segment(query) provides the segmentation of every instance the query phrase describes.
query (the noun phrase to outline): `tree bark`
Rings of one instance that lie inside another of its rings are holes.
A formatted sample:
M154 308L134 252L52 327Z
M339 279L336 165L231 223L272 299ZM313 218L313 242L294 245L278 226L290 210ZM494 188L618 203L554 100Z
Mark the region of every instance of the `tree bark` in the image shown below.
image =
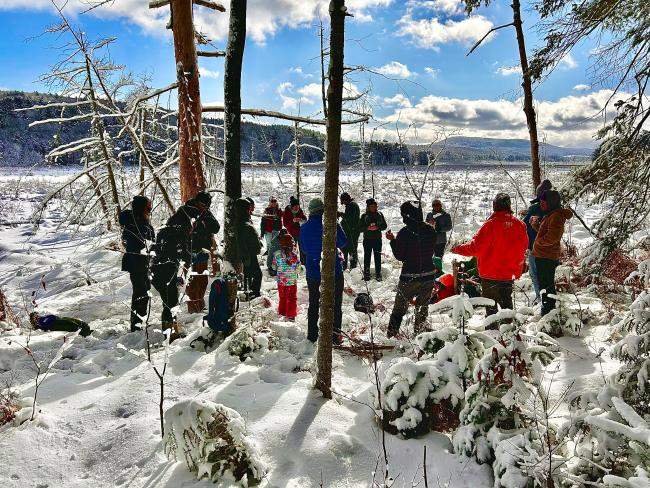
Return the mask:
M541 181L541 173L539 157L539 147L536 115L533 103L532 84L528 63L520 10L520 4L519 0L513 0L512 6L513 12L513 22L516 33L519 51L520 63L522 70L522 85L524 93L524 112L526 117L530 140L532 173L533 188L537 188Z
M229 34L225 59L224 80L224 157L225 163L224 172L225 186L224 209L224 233L225 247L224 251L225 261L235 268L239 266L240 260L237 250L235 227L236 227L236 217L234 211L234 201L241 197L241 75L246 33L246 20L247 0L232 0L230 7Z
M327 130L326 163L323 227L324 227L323 244L319 336L317 356L317 369L316 386L322 393L325 398L331 398L332 342L335 296L335 267L337 256L336 242L339 174L341 126L343 89L344 28L346 9L344 0L331 0L329 6L331 25L330 44L329 83L327 95Z
M178 121L179 153L180 157L179 168L181 199L184 202L195 196L199 191L204 190L206 186L203 170L203 157L201 137L201 105L199 83L199 74L195 41L195 33L192 14L192 0L172 0L171 5L174 46L178 84L178 104L179 108Z

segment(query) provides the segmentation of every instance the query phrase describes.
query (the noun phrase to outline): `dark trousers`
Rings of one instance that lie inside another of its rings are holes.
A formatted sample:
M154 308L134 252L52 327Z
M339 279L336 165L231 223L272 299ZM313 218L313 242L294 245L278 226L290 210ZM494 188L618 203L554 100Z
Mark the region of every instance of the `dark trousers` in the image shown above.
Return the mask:
M148 271L147 269L136 272L130 272L129 274L132 287L132 295L130 317L131 330L134 331L137 326L143 322L142 317L146 316L148 312L149 297L148 292L151 288L151 284L148 275Z
M434 245L434 256L441 258L444 256L445 249L446 247L446 243L438 243Z
M320 288L321 280L307 278L307 282L309 295L308 318L308 338L311 342L315 342L318 338L319 332L318 324L319 318L320 294ZM335 276L335 288L334 321L333 330L334 334L340 333L342 320L342 300L344 284L344 279L342 274Z
M492 315L498 312L497 304L502 309L513 309L513 301L512 297L513 289L513 280L504 281L491 280L481 278L482 296L496 301L495 306L491 307L486 307L486 315Z
M343 269L348 269L348 263L349 265L349 269L353 269L357 267L358 263L358 254L357 245L353 248L344 248L343 251L344 262L343 265Z
M415 298L415 324L414 329L416 334L420 333L428 316L428 307L434 285L434 279L428 279L426 280L400 280L398 284L394 305L389 321L389 331L393 334L398 332L404 315L407 313L409 305L412 299Z
M559 264L559 261L545 258L535 258L535 262L537 270L537 275L541 292L542 306L541 315L543 316L547 314L555 308L556 300L548 295L550 294L554 295L556 294L555 281L555 271Z
M262 273L257 256L254 256L250 264L244 266L244 278L248 285L248 289L253 297L259 297L261 288L262 277Z
M166 328L176 321L176 317L172 314L171 309L175 308L178 304L179 300L178 283L177 278L178 266L174 267L170 265L161 265L165 266L164 271L154 271L154 277L152 283L154 287L160 295L163 303L163 308L161 316L162 328Z
M374 257L375 271L377 276L381 276L381 259L382 239L363 239L364 259L364 277L369 279L370 273L370 266L371 258Z

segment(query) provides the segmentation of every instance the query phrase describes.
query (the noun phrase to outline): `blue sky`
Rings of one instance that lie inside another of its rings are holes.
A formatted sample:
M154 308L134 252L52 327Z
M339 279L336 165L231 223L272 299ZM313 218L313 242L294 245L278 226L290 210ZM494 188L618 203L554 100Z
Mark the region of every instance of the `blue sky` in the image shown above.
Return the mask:
M376 124L388 122L380 131L384 137L394 137L394 126L417 126L420 139L434 138L440 127L467 135L494 137L526 137L525 120L521 111L520 73L512 67L519 63L513 29L502 29L469 57L465 56L470 46L492 26L511 21L510 2L498 1L488 8L479 9L469 18L463 13L457 0L348 0L349 9L355 16L346 23L346 65L363 65L386 76L365 72L352 74L350 90L364 90L369 87ZM327 17L326 0L249 0L248 36L244 60L242 101L244 106L314 114L320 106L317 85L319 73L317 25L319 16ZM144 0L120 0L91 14L77 14L86 7L81 0L70 0L65 9L75 24L92 37L117 36L118 40L111 49L113 59L136 73L148 73L154 86L163 86L174 80L173 52L169 33L164 27L168 15L165 9L149 11ZM588 75L592 45L584 45L560 62L558 68L535 90L542 135L549 142L561 145L593 145L592 136L603 120L592 118L608 97L608 87L591 87ZM57 48L62 42L51 36L40 36L46 26L57 21L47 0L0 0L0 42L4 48L0 52L0 88L44 91L48 88L37 81L58 56ZM223 60L203 58L201 89L203 103L223 101ZM228 15L194 7L197 22L219 47L224 47ZM529 53L540 43L535 13L527 9L524 14Z

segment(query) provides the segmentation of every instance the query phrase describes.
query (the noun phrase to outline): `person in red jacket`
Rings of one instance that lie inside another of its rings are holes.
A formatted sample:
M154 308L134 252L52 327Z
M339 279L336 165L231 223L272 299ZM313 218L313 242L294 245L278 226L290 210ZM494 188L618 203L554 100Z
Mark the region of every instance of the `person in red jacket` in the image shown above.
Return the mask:
M511 207L511 200L508 194L498 193L493 202L493 213L474 236L471 241L457 246L452 249L453 253L468 256L476 256L478 263L478 272L481 279L482 295L493 300L503 309L513 309L512 293L514 280L520 277L523 271L525 256L528 245L528 238L525 224L514 216ZM497 306L486 308L487 315L497 313Z
M308 220L304 212L301 208L299 200L295 196L291 196L289 204L285 209L282 216L282 221L289 234L293 237L295 242L300 242L300 227ZM299 245L300 258L300 262L305 264L305 256L303 251Z

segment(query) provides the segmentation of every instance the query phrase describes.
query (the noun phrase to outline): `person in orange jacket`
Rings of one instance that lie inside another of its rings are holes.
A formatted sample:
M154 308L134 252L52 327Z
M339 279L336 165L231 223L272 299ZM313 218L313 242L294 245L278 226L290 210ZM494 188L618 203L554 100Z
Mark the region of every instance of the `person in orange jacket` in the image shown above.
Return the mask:
M537 217L531 218L531 226L538 232L532 250L532 254L535 260L542 300L541 316L545 315L555 308L555 299L548 295L555 295L555 272L558 265L561 251L561 241L565 228L565 222L574 215L571 209L562 208L560 194L556 191L550 190L543 193L540 198L540 205L544 215L541 219Z
M514 216L511 207L511 200L508 194L498 193L493 201L493 213L469 242L455 246L451 252L465 256L473 256L477 258L479 276L481 280L482 296L494 300L501 309L513 309L512 293L514 280L520 277L523 271L525 256L528 245L528 238L525 224ZM487 315L491 315L497 312L497 307L486 307Z

